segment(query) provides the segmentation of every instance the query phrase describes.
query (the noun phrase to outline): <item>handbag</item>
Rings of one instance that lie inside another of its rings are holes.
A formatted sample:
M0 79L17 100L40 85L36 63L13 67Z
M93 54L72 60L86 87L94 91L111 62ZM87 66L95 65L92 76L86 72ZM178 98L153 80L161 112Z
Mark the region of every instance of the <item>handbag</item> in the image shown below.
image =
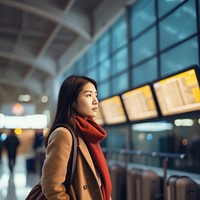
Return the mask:
M70 154L69 163L67 168L67 172L65 182L63 183L65 186L67 193L69 193L70 189L70 187L74 173L76 165L77 151L77 145L78 147L77 139L75 135L71 129L67 125L63 124L58 124L55 128L56 130L56 127L64 127L68 129L72 135L73 140L71 153ZM39 182L32 188L25 200L47 200L47 199L42 192L42 190L41 183Z

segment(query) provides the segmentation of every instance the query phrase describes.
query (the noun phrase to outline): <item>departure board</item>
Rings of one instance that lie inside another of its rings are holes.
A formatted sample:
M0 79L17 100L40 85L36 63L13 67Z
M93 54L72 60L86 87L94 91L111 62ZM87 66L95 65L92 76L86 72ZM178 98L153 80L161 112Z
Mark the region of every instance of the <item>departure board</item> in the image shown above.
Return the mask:
M196 111L200 109L200 89L196 71L195 69L191 69L186 71L172 76L161 80L154 83L153 85L158 101L161 111L162 115L164 116L178 114L187 112Z
M128 117L130 121L142 120L151 118L158 117L158 114L157 109L155 103L150 85L146 85L141 87L140 87L127 92L123 94L122 93L122 98Z
M119 96L113 96L113 97L103 100L100 103L100 107L102 111L104 117L105 123L109 125L113 124L117 124L126 122L127 120L123 106L121 100Z
M100 110L100 106L97 113L97 115L94 119L97 124L102 125L104 124L104 122L101 109Z

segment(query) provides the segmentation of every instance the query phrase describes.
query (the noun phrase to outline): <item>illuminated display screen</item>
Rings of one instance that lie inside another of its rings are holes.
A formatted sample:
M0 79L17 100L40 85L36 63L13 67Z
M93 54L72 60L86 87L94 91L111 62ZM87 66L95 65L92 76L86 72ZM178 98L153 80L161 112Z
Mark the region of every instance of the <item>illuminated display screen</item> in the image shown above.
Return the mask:
M151 88L149 85L145 85L136 89L134 89L123 94L122 93L122 98L128 117L130 121L147 119L150 118L158 117L158 114L154 100Z
M102 125L104 124L104 122L101 109L100 110L100 106L97 113L97 115L94 119L97 124Z
M100 107L102 111L104 118L106 124L114 124L123 123L127 121L124 109L123 108L121 100L119 96L115 96L101 101L100 103Z
M189 70L170 77L161 80L154 83L153 85L158 101L161 111L164 116L182 113L194 111L196 111L200 109L200 90L198 80L196 75L196 71L193 69Z

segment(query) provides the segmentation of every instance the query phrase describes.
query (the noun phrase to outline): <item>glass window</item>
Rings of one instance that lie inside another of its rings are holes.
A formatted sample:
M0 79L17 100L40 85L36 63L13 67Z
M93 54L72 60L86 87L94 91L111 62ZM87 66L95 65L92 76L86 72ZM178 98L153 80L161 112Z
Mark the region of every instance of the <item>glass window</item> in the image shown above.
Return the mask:
M98 55L97 53L98 57L98 61L102 61L104 59L109 55L110 51L110 37L108 31L98 42Z
M119 48L126 44L127 40L127 32L126 19L124 15L123 17L121 17L113 27L112 30L112 50L114 51Z
M109 78L111 74L111 63L110 59L105 60L103 63L100 64L99 69L99 75L100 81L101 81L105 80Z
M147 58L153 55L157 52L156 49L156 31L154 26L153 28L152 28L141 36L141 37L136 40L133 41L131 45L132 49L131 56L132 54L131 60L132 58L132 64L134 64Z
M167 0L163 0L161 1L157 1L158 3L158 13L159 17L161 17L171 10L175 7L181 3L185 1L186 0L179 0L171 1Z
M61 81L64 81L65 78L69 76L74 74L74 68L72 66L68 71L67 70L63 76L62 75Z
M125 48L123 49L118 52L113 56L112 71L112 75L114 75L122 71L128 67L128 59L127 55L128 51L127 53L127 48Z
M101 145L109 149L125 149L127 146L127 139L129 131L129 129L127 125L120 125L120 127L105 127L106 132L109 133L106 138L106 139L102 141ZM119 153L117 154L109 154L109 159L114 160L123 161L125 160L125 156L123 154L119 154Z
M171 145L169 145L169 149L165 149L167 151L162 151L163 150L163 144L161 140L164 136L166 138L169 134L170 136L173 128L173 125L165 122L152 122L150 123L146 123L136 124L132 125L131 130L132 131L131 136L131 141L134 148L134 150L138 150L146 152L168 152L173 149L173 140L171 141ZM160 163L159 158L156 158L148 160L147 157L137 157L135 155L133 161L136 163L151 165L156 166L160 166ZM167 146L167 145L168 144L164 145Z
M85 62L85 57L84 56L75 63L73 69L74 67L73 71L74 69L74 74L81 75L83 75L86 71L87 67L86 69Z
M180 41L197 32L196 25L196 15L194 1L189 1L186 3L168 17L161 21L160 26L160 48L161 50L175 43Z
M122 74L121 74L118 76L112 79L112 95L118 94L126 90L127 90L129 85L127 84L129 83L128 78L128 73L126 72Z
M89 70L87 74L87 76L88 76L96 81L97 81L98 78L97 73L97 68L92 69L94 70Z
M198 44L197 39L196 37L187 41L167 52L161 55L161 75L164 76L168 75L169 74L174 73L187 67L194 64L199 64L198 61Z
M133 5L132 9L131 10L131 35L134 36L135 36L140 33L146 28L155 22L156 19L155 14L155 1L153 0L149 0L147 1L139 1Z
M108 97L111 96L110 91L110 83L111 82L108 81L104 82L100 84L99 83L98 90L98 99L100 100Z
M132 69L132 87L136 87L152 81L158 78L157 75L158 68L157 67L157 58L155 58L147 62Z
M86 55L87 57L87 69L90 69L96 65L96 45L93 45L89 50Z

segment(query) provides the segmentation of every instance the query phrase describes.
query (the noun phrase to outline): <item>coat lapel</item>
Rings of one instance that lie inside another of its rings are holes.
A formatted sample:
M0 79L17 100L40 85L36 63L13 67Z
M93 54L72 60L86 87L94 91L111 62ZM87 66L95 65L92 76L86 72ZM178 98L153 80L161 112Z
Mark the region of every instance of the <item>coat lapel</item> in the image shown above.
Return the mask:
M79 141L79 147L80 151L88 164L96 178L97 180L97 176L96 172L91 156L87 147L85 143L82 138L79 137L78 139Z

